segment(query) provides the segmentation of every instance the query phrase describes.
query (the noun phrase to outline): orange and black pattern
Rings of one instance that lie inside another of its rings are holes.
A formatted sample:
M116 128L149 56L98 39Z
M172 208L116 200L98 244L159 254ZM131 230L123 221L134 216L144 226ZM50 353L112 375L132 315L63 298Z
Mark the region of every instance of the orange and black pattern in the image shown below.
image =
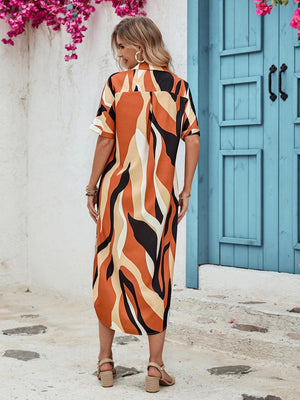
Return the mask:
M95 309L99 320L108 327L131 334L156 334L166 329L171 296L177 229L178 189L175 162L180 138L184 140L187 135L199 134L196 116L188 84L165 68L157 67L144 63L134 69L113 74L108 80L103 92L97 116L90 128L99 134L115 140L114 147L100 180L98 205L99 215L97 226L97 242L93 276L93 293Z

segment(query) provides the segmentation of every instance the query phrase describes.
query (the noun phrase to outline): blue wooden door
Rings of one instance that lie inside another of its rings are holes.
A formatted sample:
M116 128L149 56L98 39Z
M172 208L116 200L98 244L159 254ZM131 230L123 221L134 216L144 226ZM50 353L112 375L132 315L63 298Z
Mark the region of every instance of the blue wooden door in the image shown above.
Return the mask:
M205 262L216 264L266 270L294 273L300 273L300 226L299 222L300 130L299 80L300 72L300 50L296 32L289 25L296 4L292 0L287 7L278 7L265 17L255 15L255 4L248 0L221 0L209 2L209 76L208 191L208 258ZM279 91L279 79L281 75L281 91L287 93L288 97L283 99ZM283 64L287 66L286 70L280 71ZM269 89L275 94L271 100Z
M283 75L283 90L290 96L284 101L279 101L279 117L278 121L279 137L279 193L279 244L278 271L300 273L300 214L299 210L300 202L300 188L299 184L300 174L300 89L300 41L297 37L296 30L290 28L290 20L296 5L292 0L287 7L281 7L279 16L280 28L279 55L279 61L280 67L284 62L287 66L287 71Z

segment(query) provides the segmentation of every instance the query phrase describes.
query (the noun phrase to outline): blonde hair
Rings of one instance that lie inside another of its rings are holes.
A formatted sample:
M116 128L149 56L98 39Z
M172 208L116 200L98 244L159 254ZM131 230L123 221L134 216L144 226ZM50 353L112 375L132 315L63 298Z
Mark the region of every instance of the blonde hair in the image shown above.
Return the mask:
M172 59L170 54L166 48L162 38L162 34L157 26L150 18L138 16L136 17L128 17L121 20L114 30L111 37L111 45L114 52L116 52L118 47L117 36L129 44L135 47L141 46L142 50L142 57L148 64L152 64L157 66L171 68Z

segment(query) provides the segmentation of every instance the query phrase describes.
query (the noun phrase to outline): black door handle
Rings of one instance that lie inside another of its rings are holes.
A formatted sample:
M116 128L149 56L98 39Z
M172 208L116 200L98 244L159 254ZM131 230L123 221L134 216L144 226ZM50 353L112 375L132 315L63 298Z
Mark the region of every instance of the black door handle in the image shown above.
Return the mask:
M277 98L277 95L273 92L272 91L272 75L277 69L277 67L273 64L269 69L268 83L268 87L270 95L270 99L274 102Z
M288 67L287 66L287 65L283 63L280 68L279 77L279 91L281 95L282 100L285 101L288 97L287 93L283 92L282 89L282 78L281 74L286 71Z

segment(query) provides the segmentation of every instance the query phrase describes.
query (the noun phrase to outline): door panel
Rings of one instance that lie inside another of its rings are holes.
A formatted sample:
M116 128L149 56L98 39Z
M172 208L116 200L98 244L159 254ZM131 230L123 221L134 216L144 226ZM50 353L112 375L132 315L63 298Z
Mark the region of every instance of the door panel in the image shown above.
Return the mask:
M253 7L249 7L249 0L224 0L219 2L220 28L219 32L220 48L220 54L221 56L255 52L261 50L262 40L261 29L262 23L261 19L257 18L248 12ZM246 12L241 12L240 10L244 10Z
M220 243L237 244L242 244L256 246L261 246L262 242L262 224L261 217L262 195L262 150L220 150L220 197L224 202L219 202L220 206L220 215L224 217L220 219ZM246 210L249 215L244 215ZM231 181L234 184L226 184Z
M300 51L299 42L297 39L296 31L289 26L289 22L292 14L296 6L293 1L286 7L281 7L280 14L280 41L279 45L280 65L284 63L289 67L282 75L282 90L288 94L288 98L284 101L281 97L279 101L280 112L279 125L279 231L279 270L283 272L300 272L299 261L299 239L298 235L299 223L299 216L297 204L299 201L299 190L297 183L299 179L299 170L298 166L299 156L299 140L300 128L298 116L299 104L298 88L300 71Z
M278 38L279 16L277 10L263 19L255 14L255 5L247 0L221 0L217 2L210 2L210 62L211 68L210 89L209 204L209 255L211 263L258 269L277 270L279 263L278 242L279 238L278 221L278 155L279 101L270 101L268 89L268 77L269 67L273 64L278 66L279 52ZM220 21L218 35L212 19L220 11ZM278 83L277 77L273 75L273 90Z

